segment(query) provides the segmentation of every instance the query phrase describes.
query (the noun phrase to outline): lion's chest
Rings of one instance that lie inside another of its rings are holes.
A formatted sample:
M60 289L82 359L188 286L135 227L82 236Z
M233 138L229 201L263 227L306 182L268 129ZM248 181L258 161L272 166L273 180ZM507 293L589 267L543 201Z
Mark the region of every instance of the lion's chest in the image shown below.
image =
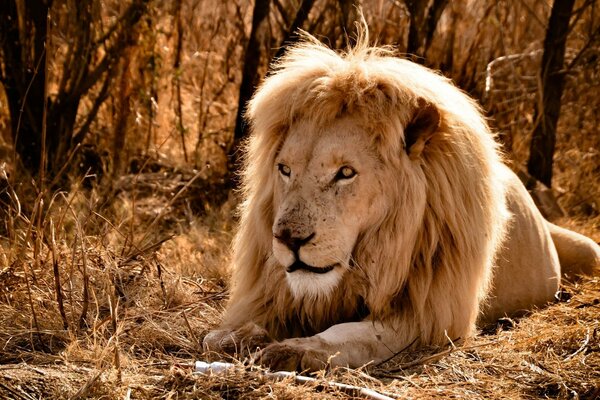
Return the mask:
M311 336L321 332L336 324L360 321L366 318L371 313L362 296L357 296L343 295L334 299L325 300L311 299L303 299L296 302L282 317L277 319L274 324L267 328L278 340L293 337L302 337Z

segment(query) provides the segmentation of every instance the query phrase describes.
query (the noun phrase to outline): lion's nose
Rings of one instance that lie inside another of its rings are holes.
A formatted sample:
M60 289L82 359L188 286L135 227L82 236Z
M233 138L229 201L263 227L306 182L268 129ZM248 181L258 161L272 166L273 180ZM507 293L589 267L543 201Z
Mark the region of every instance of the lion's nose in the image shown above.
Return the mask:
M301 247L309 242L314 238L315 234L314 231L308 235L299 235L294 233L289 229L286 228L279 231L273 233L274 237L279 241L286 245L292 252L297 253Z

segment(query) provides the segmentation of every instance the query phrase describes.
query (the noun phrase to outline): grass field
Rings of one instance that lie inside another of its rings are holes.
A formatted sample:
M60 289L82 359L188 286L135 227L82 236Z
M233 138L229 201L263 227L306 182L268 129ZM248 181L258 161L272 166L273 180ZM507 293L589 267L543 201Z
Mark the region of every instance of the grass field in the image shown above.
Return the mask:
M87 193L72 193L56 205L56 213L47 213L42 222L55 237L39 238L34 223L13 218L16 227L2 242L0 325L0 397L24 399L41 398L270 398L310 398L349 397L327 386L327 380L368 387L393 396L416 398L555 398L596 398L600 393L600 280L596 277L565 285L555 304L517 320L505 320L469 341L398 356L384 365L370 365L359 371L337 370L322 376L318 385L299 386L288 381L272 382L261 377L259 367L237 362L237 368L225 374L207 377L193 375L192 362L209 359L200 344L204 334L218 323L227 295L227 272L228 248L235 222L232 217L233 197L217 208L208 208L189 223L184 206L164 210L168 200L152 196L136 198L137 215L125 215L133 200L123 194L110 211L124 219L117 225L97 212L97 206ZM56 287L57 278L61 285L62 307L58 306ZM598 232L587 227L587 232L599 240Z

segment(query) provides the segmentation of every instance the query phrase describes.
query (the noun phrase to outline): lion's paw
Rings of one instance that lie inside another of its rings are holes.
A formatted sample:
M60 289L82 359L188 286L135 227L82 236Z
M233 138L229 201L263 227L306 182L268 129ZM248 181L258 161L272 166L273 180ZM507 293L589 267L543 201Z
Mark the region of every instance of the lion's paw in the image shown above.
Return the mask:
M301 338L297 339L290 339L271 344L260 352L257 356L257 362L273 371L277 371L281 370L302 372L303 371L318 371L326 368L330 357L327 351L318 348L318 344L312 343L310 338Z
M233 330L223 329L211 331L205 337L203 341L203 349L206 351L229 354L245 355L250 354L258 348L265 348L272 340L266 330L251 322L249 322L239 328Z

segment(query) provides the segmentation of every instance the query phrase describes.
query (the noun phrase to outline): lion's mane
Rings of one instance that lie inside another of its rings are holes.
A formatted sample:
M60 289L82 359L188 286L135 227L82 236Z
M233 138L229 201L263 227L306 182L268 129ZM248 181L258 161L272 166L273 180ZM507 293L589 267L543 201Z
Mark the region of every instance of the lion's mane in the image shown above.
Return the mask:
M337 54L306 34L303 41L291 48L275 66L274 71L262 84L249 104L246 117L251 127L251 134L246 144L242 182L243 203L240 208L240 227L233 244L233 283L230 302L245 306L229 307L224 325L233 325L250 313L276 338L312 334L352 316L352 309L364 306L373 320L385 320L410 315L420 342L433 343L470 334L489 286L494 256L501 242L509 216L505 202L505 170L494 138L477 105L444 77L416 64L394 57L389 49L368 47L366 38L361 38L354 48L343 54ZM362 271L325 299L295 299L286 287L283 268L277 268L271 256L272 226L274 217L273 192L275 181L275 158L291 125L305 117L317 123L326 123L345 114L361 115L363 126L372 136L389 179L386 192L380 193L392 204L385 218L360 235L352 256ZM405 149L404 129L423 100L439 110L440 125L416 162L400 155Z

